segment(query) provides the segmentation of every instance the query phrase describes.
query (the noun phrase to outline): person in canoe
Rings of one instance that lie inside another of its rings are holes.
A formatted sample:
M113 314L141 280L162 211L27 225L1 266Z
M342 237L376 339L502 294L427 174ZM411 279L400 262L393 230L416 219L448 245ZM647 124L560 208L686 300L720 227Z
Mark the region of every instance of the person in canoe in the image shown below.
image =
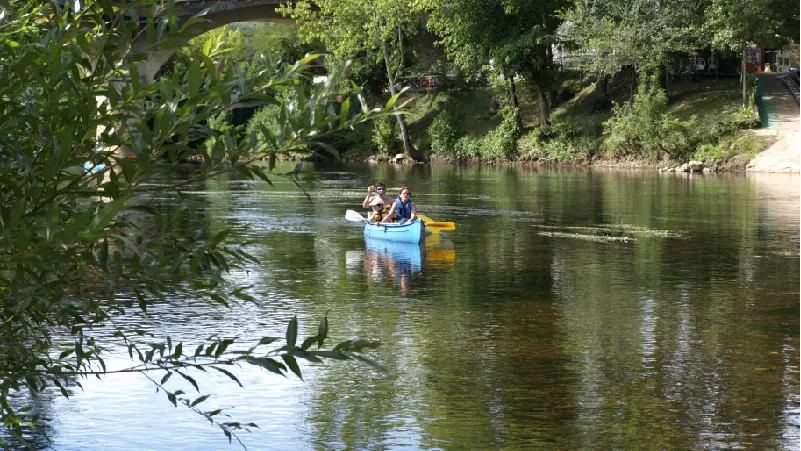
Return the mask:
M382 199L383 203L387 209L394 203L395 199L392 198L386 195L386 186L383 181L378 181L375 186L376 187L370 186L368 189L368 193L363 202L363 208L371 208L371 203L373 198L377 197Z
M381 196L375 196L370 203L371 210L368 215L367 221L371 223L377 223L382 222L385 216L385 205L383 200Z
M411 198L411 190L407 187L403 187L399 193L399 197L392 205L382 222L392 222L392 217L396 218L398 223L412 222L417 219L416 207Z

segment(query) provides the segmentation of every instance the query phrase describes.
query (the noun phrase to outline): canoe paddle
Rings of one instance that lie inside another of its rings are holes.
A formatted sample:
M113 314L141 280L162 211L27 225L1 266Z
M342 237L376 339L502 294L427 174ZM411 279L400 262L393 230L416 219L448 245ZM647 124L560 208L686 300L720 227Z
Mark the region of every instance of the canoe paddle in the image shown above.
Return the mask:
M442 231L455 230L455 222L442 222L434 221L430 218L424 215L420 215L416 215L424 222L427 228L438 229L436 230Z
M441 231L455 230L455 223L451 222L438 222L432 220L426 216L422 215L417 215L425 224L427 228L435 229ZM357 212L353 210L347 210L345 216L346 220L354 222L367 222L367 219Z
M367 222L367 219L357 212L353 210L347 210L345 216L346 220L354 222Z

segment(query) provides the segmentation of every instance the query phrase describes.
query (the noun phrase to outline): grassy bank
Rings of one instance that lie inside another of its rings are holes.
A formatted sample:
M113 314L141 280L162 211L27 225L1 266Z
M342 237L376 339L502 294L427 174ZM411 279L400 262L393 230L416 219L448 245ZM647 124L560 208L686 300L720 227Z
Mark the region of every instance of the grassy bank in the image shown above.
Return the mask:
M641 162L655 165L702 159L711 165L738 164L747 161L764 148L764 142L746 130L758 125L758 118L752 109L742 107L736 80L711 80L670 83L668 97L658 86L640 82L635 90L631 77L618 77L609 83L607 97L599 96L595 81L576 77L564 80L558 88L551 117L551 128L540 127L537 120L538 107L534 93L522 82L518 81L519 111L524 130L518 132L510 131L511 106L503 84L477 89L464 89L458 92L422 93L412 105L408 118L414 142L426 150L433 161L478 161L482 162L523 161L547 164L586 164L601 161Z

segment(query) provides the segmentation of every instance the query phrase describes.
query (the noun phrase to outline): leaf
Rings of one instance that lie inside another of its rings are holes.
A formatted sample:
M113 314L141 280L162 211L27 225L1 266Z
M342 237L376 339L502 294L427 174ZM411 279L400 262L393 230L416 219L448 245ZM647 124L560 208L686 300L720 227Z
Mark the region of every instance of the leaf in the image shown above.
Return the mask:
M312 351L308 353L315 356L321 357L339 360L349 360L350 358L349 356L341 352L333 351Z
M318 329L317 338L318 336L318 349L323 346L325 340L328 336L329 327L328 323L327 314L326 314L319 324Z
M403 89L389 99L386 104L384 108L388 110L392 108L400 97L402 95L403 95L408 88L403 88Z
M353 358L372 367L377 370L378 370L382 372L387 372L388 370L384 367L376 362L370 359L360 355L354 355Z
M253 352L258 346L272 343L278 340L278 338L270 337L262 337L258 343L250 348L248 352Z
M288 325L286 333L286 337L287 345L291 347L296 345L297 338L298 326L297 318L295 315L290 321Z
M350 102L350 97L348 97L341 103L340 120L342 122L347 122L349 118Z
M266 369L271 372L281 375L285 377L286 366L275 360L271 358L261 358L253 357L247 356L249 357L245 357L245 361L253 365L259 366Z
M318 342L318 338L315 334L315 336L312 336L305 339L300 348L304 351L308 350L311 346L313 344L317 342Z
M210 243L211 247L215 247L219 244L224 241L226 237L230 234L231 230L230 229L226 229L216 234Z
M289 368L299 379L303 380L301 372L296 360L293 356L289 355L281 355L282 358Z
M199 392L199 388L197 382L190 376L186 374L176 370L175 373L179 374L180 376L186 380Z
M208 394L206 395L204 395L197 398L190 404L190 407L194 407L199 404L203 402L209 398L211 396Z
M239 386L243 388L243 385L235 375L229 371L215 366L211 366L211 368L215 370L224 374L237 383Z

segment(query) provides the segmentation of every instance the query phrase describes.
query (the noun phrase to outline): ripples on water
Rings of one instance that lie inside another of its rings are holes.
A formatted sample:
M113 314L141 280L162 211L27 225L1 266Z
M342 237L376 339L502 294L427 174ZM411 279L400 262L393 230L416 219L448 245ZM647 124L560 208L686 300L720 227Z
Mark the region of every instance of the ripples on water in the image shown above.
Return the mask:
M190 193L192 207L203 213L197 226L212 234L228 226L241 238L255 241L247 249L262 261L229 275L229 283L247 285L259 302L224 310L196 300L178 298L125 318L125 324L189 344L213 334L254 342L263 336L282 336L286 322L297 313L303 333L312 331L327 311L335 340L358 337L381 340L384 345L371 356L389 369L386 374L352 363L305 366L303 383L248 367L237 370L245 388L238 387L221 374L197 375L203 392L215 393L205 407L231 407L232 419L257 422L261 428L241 437L250 449L654 449L798 448L798 322L799 248L798 180L794 178L668 177L643 173L532 172L505 168L352 168L330 170L304 194L289 184L220 179ZM100 383L89 379L71 400L51 396L43 404L57 450L154 449L231 449L221 432L193 413L175 408L142 377L117 375ZM380 178L392 187L411 186L421 212L437 220L456 221L458 230L428 239L421 247L363 241L361 225L344 221L344 211L360 205L367 185ZM111 368L131 364L121 348L106 360ZM169 207L175 200L156 196L148 201Z

